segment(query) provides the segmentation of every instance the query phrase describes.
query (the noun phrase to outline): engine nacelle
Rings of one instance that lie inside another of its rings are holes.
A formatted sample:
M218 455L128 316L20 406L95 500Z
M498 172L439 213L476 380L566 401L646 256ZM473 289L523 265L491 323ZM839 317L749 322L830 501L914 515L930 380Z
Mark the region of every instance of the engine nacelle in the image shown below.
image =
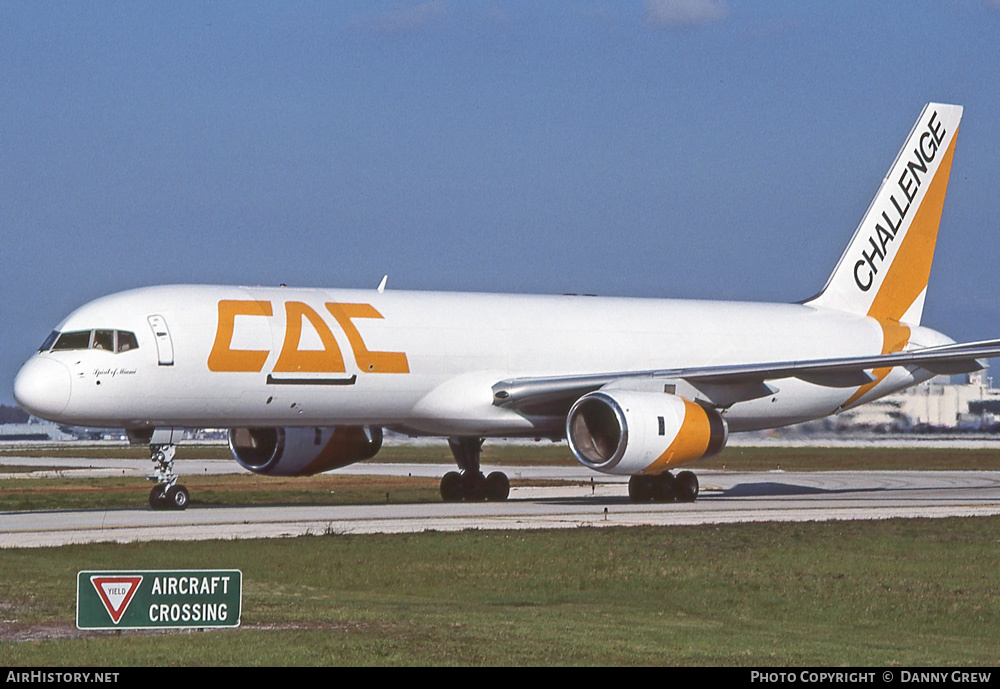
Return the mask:
M613 474L656 474L719 452L725 445L728 438L728 425L717 411L672 394L623 390L589 392L575 402L567 416L567 437L572 452L579 461L590 469Z
M275 476L306 476L338 468L374 457L381 447L383 438L382 428L374 428L345 426L332 428L237 428L229 430L229 443L232 454L240 465L253 472Z

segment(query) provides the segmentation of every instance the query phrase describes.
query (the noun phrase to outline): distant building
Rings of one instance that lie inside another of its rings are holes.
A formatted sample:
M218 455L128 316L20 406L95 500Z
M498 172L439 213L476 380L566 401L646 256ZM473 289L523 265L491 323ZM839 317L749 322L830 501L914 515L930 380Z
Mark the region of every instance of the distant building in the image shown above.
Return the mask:
M73 440L76 436L53 423L36 419L32 417L25 423L16 423L0 424L0 442L29 441L60 441Z
M1000 426L1000 390L991 387L991 379L982 371L967 376L962 384L953 384L948 377L940 376L922 384L843 413L835 417L835 423L844 430L856 427L885 432L899 432L936 429L990 431Z

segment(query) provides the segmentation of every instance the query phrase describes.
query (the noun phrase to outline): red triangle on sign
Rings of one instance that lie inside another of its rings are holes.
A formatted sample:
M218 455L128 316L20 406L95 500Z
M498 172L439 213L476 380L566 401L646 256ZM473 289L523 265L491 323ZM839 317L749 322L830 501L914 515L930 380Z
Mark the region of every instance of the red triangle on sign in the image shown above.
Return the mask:
M95 575L90 578L93 585L114 623L118 624L137 590L143 578L141 575L129 576L107 576Z

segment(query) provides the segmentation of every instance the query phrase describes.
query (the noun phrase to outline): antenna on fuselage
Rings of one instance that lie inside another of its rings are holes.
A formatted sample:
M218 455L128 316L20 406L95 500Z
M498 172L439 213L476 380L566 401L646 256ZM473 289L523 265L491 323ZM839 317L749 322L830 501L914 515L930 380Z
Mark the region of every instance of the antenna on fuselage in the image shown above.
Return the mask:
M387 274L383 276L383 277L377 288L378 293L383 293L385 289L387 281Z

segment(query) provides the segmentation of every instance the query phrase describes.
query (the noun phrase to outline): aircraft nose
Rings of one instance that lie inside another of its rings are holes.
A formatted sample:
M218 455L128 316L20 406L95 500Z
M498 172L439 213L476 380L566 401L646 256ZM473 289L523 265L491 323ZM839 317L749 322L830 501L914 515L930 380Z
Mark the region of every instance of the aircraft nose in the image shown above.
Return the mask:
M15 378L13 395L16 401L26 411L41 418L56 420L68 405L71 391L71 377L69 369L61 363L52 359L37 356L26 362Z

